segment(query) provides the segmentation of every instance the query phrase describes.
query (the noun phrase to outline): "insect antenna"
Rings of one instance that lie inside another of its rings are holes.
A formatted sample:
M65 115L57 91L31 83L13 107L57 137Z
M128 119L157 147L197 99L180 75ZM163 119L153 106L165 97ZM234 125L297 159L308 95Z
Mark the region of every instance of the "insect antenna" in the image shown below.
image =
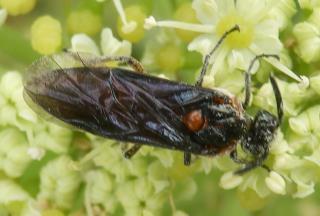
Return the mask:
M195 85L196 86L201 86L202 84L204 75L205 75L209 65L209 61L211 57L214 53L219 47L227 36L231 33L235 31L241 32L240 31L240 29L238 25L236 25L224 33L218 41L217 43L211 51L205 57L204 63L202 68L201 71L200 75Z
M270 76L270 80L274 93L276 101L277 106L278 118L279 123L278 124L280 125L282 121L283 117L283 104L281 94L278 86L276 82L274 77L272 76Z
M262 54L255 56L255 57L251 62L248 69L245 73L245 99L242 105L244 110L245 109L246 109L250 101L251 95L251 71L253 67L255 62L260 59L263 58L274 58L278 60L280 60L279 56L274 54Z

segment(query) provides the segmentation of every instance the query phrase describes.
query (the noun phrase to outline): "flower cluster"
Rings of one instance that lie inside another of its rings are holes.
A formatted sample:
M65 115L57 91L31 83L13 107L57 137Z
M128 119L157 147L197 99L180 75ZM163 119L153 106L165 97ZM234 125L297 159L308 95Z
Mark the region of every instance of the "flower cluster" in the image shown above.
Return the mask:
M210 61L209 70L204 79L204 86L210 88L224 88L243 99L244 73L255 56L261 54L277 54L281 60L265 59L254 65L252 72L252 98L248 111L252 115L262 108L276 114L276 105L273 90L268 78L273 72L283 97L284 119L271 145L269 156L265 163L272 171L258 168L242 175L233 174L241 165L235 163L226 155L210 158L198 157L190 167L183 167L182 153L144 146L132 160L123 159L121 147L125 144L117 141L100 138L87 133L75 131L42 119L29 108L35 105L23 98L23 75L17 71L8 71L0 65L0 70L3 74L0 79L0 215L40 216L83 215L139 215L148 216L170 214L177 216L186 216L186 204L178 205L195 197L201 186L196 179L202 174L219 174L220 182L211 182L225 189L237 189L237 197L242 206L250 210L257 210L266 206L270 197L288 195L295 198L304 198L314 193L320 181L320 108L320 72L317 68L320 57L319 23L320 11L318 1L266 0L190 0L174 5L163 0L152 4L147 0L140 0L135 4L124 7L121 1L85 0L73 9L68 9L65 19L49 15L40 16L33 20L29 27L30 39L26 42L38 53L47 55L60 51L64 47L71 51L108 56L133 56L141 60L147 70L158 72L168 77L194 83L205 55L209 53L223 34L237 24L241 30L228 35ZM8 35L12 33L5 28L11 25L11 17L31 13L37 4L36 0L0 0L0 25ZM116 13L117 23L109 23L103 17L113 20ZM238 145L239 154L243 153ZM100 46L95 42L100 40Z
M215 158L213 163L220 169L226 172L220 180L220 185L226 189L238 187L242 194L246 194L248 190L252 190L261 198L265 199L273 193L280 194L290 194L294 197L305 197L314 192L314 186L319 180L319 164L316 158L320 147L317 132L319 116L319 106L311 102L319 100L318 88L319 84L318 71L299 71L291 66L300 58L307 63L319 61L318 32L318 22L319 10L314 7L310 16L304 21L298 22L292 27L292 16L297 12L294 1L277 1L265 0L261 1L203 0L194 0L190 6L194 10L198 21L191 23L167 20L158 21L152 16L147 19L144 26L148 29L156 26L194 31L200 33L192 39L188 45L190 51L194 50L201 53L203 57L208 54L221 35L236 24L240 26L240 32L228 36L221 48L212 59L211 70L205 78L205 85L209 87L220 87L228 89L237 94L241 93L244 84L243 71L248 69L248 65L255 56L263 53L280 55L281 63L265 59L268 63L301 83L294 82L288 78L283 81L279 79L278 83L283 96L285 116L285 122L278 132L276 137L271 146L269 157L266 164L273 170L269 173L262 169L257 169L242 176L236 176L231 173L236 167L224 158ZM265 109L276 113L275 101L272 88L268 80L272 67L265 64L260 67L256 65L254 78L259 88L255 89L251 109ZM310 78L310 85L307 77L302 78L297 76L288 68L292 67L296 73L313 74ZM281 37L279 32L292 29L292 35ZM208 164L210 159L204 159ZM292 57L292 51L296 56Z

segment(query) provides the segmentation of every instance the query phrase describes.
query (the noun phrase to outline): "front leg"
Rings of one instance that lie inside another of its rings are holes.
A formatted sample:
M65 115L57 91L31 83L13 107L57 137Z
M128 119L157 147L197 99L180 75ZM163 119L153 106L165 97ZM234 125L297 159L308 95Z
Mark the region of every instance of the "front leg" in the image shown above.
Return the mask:
M233 150L230 154L230 158L236 163L243 164L245 164L250 163L248 161L242 158L239 158L236 150L237 149Z
M257 160L255 160L253 161L247 163L246 162L244 167L234 172L234 174L241 175L249 171L258 167L262 167L263 168L268 172L272 171L271 170L269 167L263 164L262 165L263 161Z
M244 164L244 167L234 172L235 174L240 175L241 175L253 169L258 167L262 167L263 168L269 172L272 170L267 166L263 164L262 164L264 160L254 159L256 160L250 161L246 160L238 157L237 151L235 150L234 150L230 153L230 157L235 163Z

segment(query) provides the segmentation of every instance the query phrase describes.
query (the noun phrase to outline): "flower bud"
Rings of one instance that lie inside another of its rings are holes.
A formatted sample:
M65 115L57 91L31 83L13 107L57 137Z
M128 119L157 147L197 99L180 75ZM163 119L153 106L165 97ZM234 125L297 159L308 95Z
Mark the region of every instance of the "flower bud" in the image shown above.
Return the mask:
M269 189L275 193L278 194L284 195L286 192L286 184L282 176L277 173L273 171L271 171L269 175L265 180L265 182Z

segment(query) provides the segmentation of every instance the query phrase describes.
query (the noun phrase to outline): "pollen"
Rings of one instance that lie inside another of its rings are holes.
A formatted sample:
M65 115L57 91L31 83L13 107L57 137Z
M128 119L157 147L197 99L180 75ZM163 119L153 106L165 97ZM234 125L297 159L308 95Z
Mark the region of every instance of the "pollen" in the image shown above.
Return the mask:
M254 38L254 32L252 24L250 24L250 22L235 14L231 14L222 18L217 24L217 26L216 31L218 36L222 36L226 31L236 25L239 25L240 29L240 32L236 32L227 37L226 40L227 45L231 48L248 48L251 44Z

